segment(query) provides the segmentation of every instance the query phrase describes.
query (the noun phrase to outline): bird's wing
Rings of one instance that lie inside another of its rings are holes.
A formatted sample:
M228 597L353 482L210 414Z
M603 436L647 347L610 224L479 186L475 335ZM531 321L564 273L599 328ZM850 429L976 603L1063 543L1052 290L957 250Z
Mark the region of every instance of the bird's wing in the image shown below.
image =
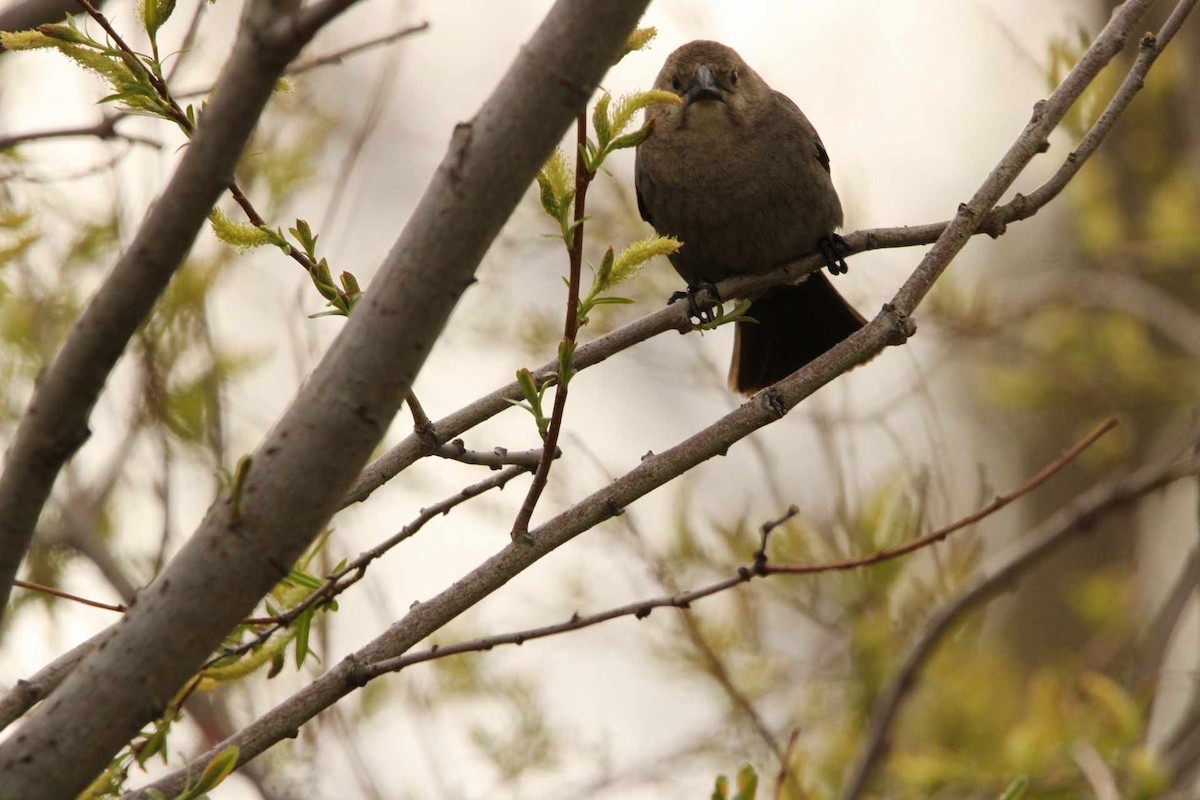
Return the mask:
M643 197L642 186L644 181L640 163L640 152L635 159L635 189L639 213L642 219L653 226L654 224L649 212L645 201Z
M814 146L813 155L827 173L831 172L829 156L815 128L795 103L789 97L775 90L773 96L781 112L794 119L798 122L806 135L812 142Z

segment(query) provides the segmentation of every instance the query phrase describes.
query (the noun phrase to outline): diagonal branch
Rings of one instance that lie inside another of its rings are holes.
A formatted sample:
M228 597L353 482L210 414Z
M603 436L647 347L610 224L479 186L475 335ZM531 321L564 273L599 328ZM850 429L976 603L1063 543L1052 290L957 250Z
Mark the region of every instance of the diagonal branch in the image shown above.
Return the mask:
M917 681L920 670L941 640L966 613L984 604L1010 587L1016 579L1034 565L1073 538L1095 530L1095 522L1102 517L1174 482L1200 473L1200 459L1193 458L1181 463L1173 460L1146 468L1126 477L1095 486L1070 503L1028 535L1027 540L1018 550L935 613L885 690L876 702L865 742L856 759L842 794L842 800L857 800L863 793L887 751L889 733L900 706Z
M672 448L646 457L636 468L530 532L527 540L513 542L441 593L414 608L391 629L256 722L238 740L247 746L244 757L255 755L265 747L264 730L294 730L319 710L365 682L364 665L400 657L423 639L508 582L520 572L577 535L620 513L624 507L709 458L723 453L743 437L783 417L794 406L843 372L872 358L888 346L902 343L915 331L909 315L980 224L987 220L995 203L1044 144L1047 137L1104 66L1117 54L1152 0L1127 0L1051 96L1035 106L1035 115L974 196L942 230L933 247L892 301L862 330L788 378L762 392L720 420ZM502 389L435 425L438 437L459 435L457 426L474 419L473 425L501 410L506 390ZM635 342L656 324L666 328L686 326L683 309L665 309L613 334L611 341ZM1165 35L1142 39L1142 52L1133 69L1136 87L1173 33L1164 26ZM429 444L411 438L387 455L389 468L402 468L421 456ZM377 463L349 495L351 502L370 493L363 482L378 479L383 472ZM575 361L601 357L602 349L579 348ZM745 291L755 281L747 280L723 284L721 290ZM815 266L816 256L793 264L792 272ZM1182 0L1179 13L1186 14L1195 0ZM1078 167L1068 163L1068 179ZM1122 85L1120 103L1127 96Z
M59 353L43 372L9 449L0 482L0 614L7 603L11 584L29 543L39 516L62 465L90 435L86 422L113 366L186 255L214 203L228 184L239 154L272 91L279 73L314 33L271 24L272 5L260 0L257 13L245 27L205 116L164 193L152 207L138 233L71 330Z
M587 130L587 118L585 108L576 118L575 174L573 218L574 228L569 249L569 276L563 338L559 347L559 363L552 414L543 440L543 454L525 498L514 521L511 533L513 540L527 537L531 518L537 503L548 482L549 472L558 451L557 445L563 424L569 384L572 358L566 354L574 352L579 326L579 311L582 259L585 230L587 192L594 175L588 167L586 158Z
M0 800L57 798L75 795L144 724L158 716L166 702L293 563L327 521L386 430L486 250L563 133L619 53L648 0L558 0L472 122L457 125L446 156L365 297L285 413L247 464L236 508L229 499L215 503L186 545L54 694L30 713L17 736L0 743ZM285 18L254 24L224 74L240 78L244 71L263 73L263 57L277 76L289 58L279 57L283 44L299 46L295 39L334 16L347 0L318 0ZM228 172L218 175L202 206L207 213ZM57 460L42 478L48 482L57 471ZM272 16L270 7L255 5L261 16ZM223 98L219 90L208 115ZM187 156L200 149L194 141Z
M1143 38L1139 57L1107 107L1052 177L1026 196L1019 193L1009 202L989 210L969 235L985 233L994 238L1006 233L1008 224L1031 218L1061 192L1096 150L1141 88L1153 62L1177 32L1193 3L1182 3L1156 37ZM683 308L676 304L663 308L578 348L573 365L576 370L584 370L626 349L670 330L685 332L692 330ZM953 220L919 225L860 230L845 237L849 254L875 250L935 244L952 224ZM344 501L347 505L364 500L371 492L427 454L424 443L410 436L365 468ZM510 407L509 400L519 400L522 392L514 381L435 423L441 444ZM812 254L765 275L736 277L717 284L720 297L730 299L754 295L769 287L798 280L824 266L823 256ZM557 369L557 361L548 362L533 372L539 383ZM1083 88L1076 85L1071 90L1076 99ZM1102 65L1092 65L1092 78ZM1033 152L1041 152L1040 143ZM1046 107L1040 104L1039 115Z
M567 621L537 628L496 635L413 653L388 656L390 634L385 634L358 652L349 656L334 669L239 733L198 757L188 769L179 771L129 796L144 799L151 788L166 793L176 792L224 748L236 744L244 758L251 758L281 739L293 735L297 727L342 697L377 677L419 663L464 653L486 651L502 645L515 645L592 626L618 618L631 616L639 620L649 616L655 608L669 607L687 609L698 600L730 590L757 578L775 574L792 574L840 571L872 565L908 554L916 548L903 546L851 560L814 565L768 565L764 553L768 537L773 529L796 514L793 506L785 516L762 526L763 545L753 564L740 568L734 575L706 586L685 592L674 591L667 596L640 601L586 616L575 614ZM1113 426L1107 421L1010 495L1030 492L1065 466ZM1002 508L1003 504L993 503L983 510L915 540L928 546ZM766 739L774 751L780 750L763 723Z

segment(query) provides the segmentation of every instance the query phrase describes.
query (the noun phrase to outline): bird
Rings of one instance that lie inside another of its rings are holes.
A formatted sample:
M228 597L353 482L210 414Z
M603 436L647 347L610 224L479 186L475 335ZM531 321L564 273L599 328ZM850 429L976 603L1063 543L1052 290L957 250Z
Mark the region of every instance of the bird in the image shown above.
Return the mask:
M731 48L716 41L699 40L686 43L668 55L653 88L677 94L681 102L651 104L644 112L647 123L653 118L653 132L636 148L635 183L639 213L659 234L678 238L683 244L668 260L687 284L687 296L690 316L696 316L695 293L731 276L766 273L811 252L822 252L831 274L845 273L846 242L834 232L843 222L842 206L832 182L829 155L813 125L791 99L774 89ZM728 382L732 390L749 396L793 373L861 328L866 320L845 301L822 272L814 272L799 284L775 286L751 301L750 320L738 320Z

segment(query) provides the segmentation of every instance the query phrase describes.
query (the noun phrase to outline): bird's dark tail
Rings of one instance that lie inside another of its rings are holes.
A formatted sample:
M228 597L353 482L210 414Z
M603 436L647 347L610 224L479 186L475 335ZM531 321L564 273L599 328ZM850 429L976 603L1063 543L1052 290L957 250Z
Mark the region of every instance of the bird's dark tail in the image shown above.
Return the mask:
M735 341L729 379L730 389L749 395L793 373L863 327L865 320L845 301L822 273L813 273L801 284L776 287L753 302L748 314L759 322L736 322Z

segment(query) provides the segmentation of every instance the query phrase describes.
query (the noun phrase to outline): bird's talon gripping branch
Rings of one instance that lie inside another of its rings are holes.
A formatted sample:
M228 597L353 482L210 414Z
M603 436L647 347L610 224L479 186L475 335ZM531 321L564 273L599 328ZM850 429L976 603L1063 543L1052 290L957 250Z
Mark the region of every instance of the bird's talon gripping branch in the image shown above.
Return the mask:
M847 274L848 268L845 257L850 251L849 245L845 238L836 233L832 233L820 239L818 243L819 250L825 260L826 265L832 275Z
M716 286L710 282L701 282L688 286L687 291L679 291L672 294L668 300L668 305L680 300L686 300L688 319L698 324L710 324L717 319L713 307L701 308L696 298L701 292L706 294L716 303L720 303L721 299Z

